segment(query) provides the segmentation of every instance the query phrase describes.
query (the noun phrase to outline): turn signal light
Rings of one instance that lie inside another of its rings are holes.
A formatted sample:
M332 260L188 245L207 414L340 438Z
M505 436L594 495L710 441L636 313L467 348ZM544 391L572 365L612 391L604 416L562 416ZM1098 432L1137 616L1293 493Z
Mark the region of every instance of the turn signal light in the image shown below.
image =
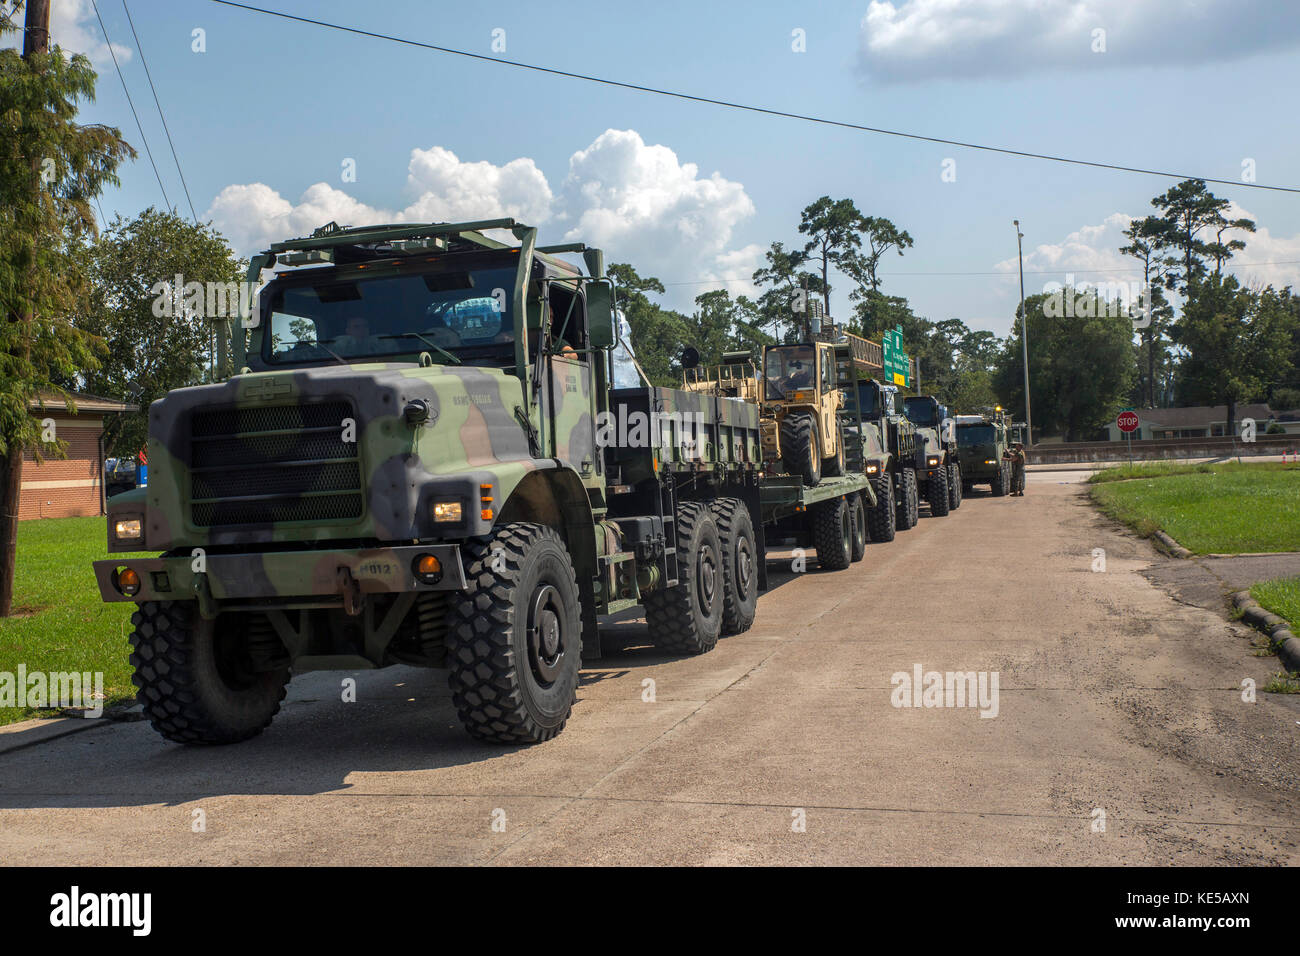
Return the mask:
M416 577L424 583L435 584L441 580L442 574L441 562L436 556L429 554L424 554L416 557L413 563L413 571Z
M125 568L118 571L116 578L116 587L124 596L131 597L140 592L141 582L138 573L130 568Z

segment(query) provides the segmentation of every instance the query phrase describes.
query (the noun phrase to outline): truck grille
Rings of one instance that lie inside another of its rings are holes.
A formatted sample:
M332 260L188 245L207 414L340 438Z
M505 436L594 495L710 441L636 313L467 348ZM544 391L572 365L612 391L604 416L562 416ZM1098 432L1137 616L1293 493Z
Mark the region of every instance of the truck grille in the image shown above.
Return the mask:
M355 519L361 516L363 504L358 444L343 442L343 419L355 417L355 410L347 400L294 405L195 411L191 417L190 492L191 518L196 527Z

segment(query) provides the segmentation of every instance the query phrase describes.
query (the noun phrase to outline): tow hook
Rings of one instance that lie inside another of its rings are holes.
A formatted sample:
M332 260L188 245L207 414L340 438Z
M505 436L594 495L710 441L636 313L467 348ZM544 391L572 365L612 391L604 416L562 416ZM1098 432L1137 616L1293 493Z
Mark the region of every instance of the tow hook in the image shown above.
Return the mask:
M340 566L337 572L338 585L342 595L344 612L350 616L356 616L361 612L362 602L360 586L352 576L348 567Z
M200 615L204 620L214 620L218 615L217 607L212 595L206 572L196 572L193 578L192 589L198 604Z

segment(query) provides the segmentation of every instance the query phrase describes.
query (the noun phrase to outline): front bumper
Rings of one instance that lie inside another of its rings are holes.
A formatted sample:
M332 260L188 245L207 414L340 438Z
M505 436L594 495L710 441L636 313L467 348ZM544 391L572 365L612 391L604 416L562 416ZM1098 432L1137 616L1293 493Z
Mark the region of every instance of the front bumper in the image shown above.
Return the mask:
M351 602L362 594L463 590L466 583L459 547L453 543L382 548L257 552L234 554L186 555L153 558L125 557L94 562L94 571L104 602L136 602L198 599L202 602L240 603L251 601L286 604ZM443 571L437 583L426 583L415 576L412 564L419 555L437 556ZM127 597L117 587L117 573L126 567L135 570L140 578L140 592Z

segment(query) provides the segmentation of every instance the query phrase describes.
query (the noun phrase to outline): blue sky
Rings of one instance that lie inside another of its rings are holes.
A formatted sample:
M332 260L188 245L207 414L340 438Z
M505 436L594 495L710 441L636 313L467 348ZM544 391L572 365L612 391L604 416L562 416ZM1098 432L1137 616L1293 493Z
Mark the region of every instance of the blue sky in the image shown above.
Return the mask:
M726 279L739 292L770 241L796 242L800 208L821 195L853 198L865 213L889 218L913 235L915 247L886 265L884 291L908 296L917 313L1007 333L1017 298L1013 217L1023 221L1028 294L1073 274L1079 279L1136 279L1115 251L1126 216L1143 215L1171 179L1049 163L755 115L538 74L267 17L201 0L128 0L199 217L215 221L242 253L334 219L347 224L408 218L460 219L510 214L537 221L547 242L580 237L668 283L667 303L679 307ZM494 29L504 29L504 57L647 85L935 136L1235 180L1249 158L1260 183L1300 186L1300 131L1291 114L1297 100L1300 15L1291 4L1176 0L923 0L827 3L451 3L264 0L273 9L491 55ZM105 215L131 215L163 200L88 0L53 0L55 41L90 54L100 72L98 98L82 119L118 125L141 154L102 202ZM1213 185L1261 224L1239 259L1249 280L1300 284L1300 195ZM170 200L189 213L120 0L97 0ZM847 282L834 287L833 312L846 315ZM956 160L954 183L940 178L948 158ZM203 29L206 52L193 52L195 29ZM355 182L343 179L345 160L355 160ZM794 30L804 31L806 52L795 52Z

